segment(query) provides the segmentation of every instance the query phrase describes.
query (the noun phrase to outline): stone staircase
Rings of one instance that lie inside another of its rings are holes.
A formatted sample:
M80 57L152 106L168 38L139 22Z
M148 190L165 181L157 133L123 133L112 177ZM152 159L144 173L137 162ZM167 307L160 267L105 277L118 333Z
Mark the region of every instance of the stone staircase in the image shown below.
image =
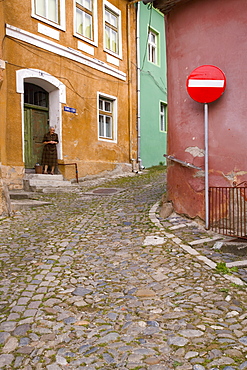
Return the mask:
M68 187L74 187L74 185L69 181L64 180L62 175L60 174L51 175L49 174L26 174L23 183L24 190L30 192L43 192L45 193L54 191L53 192L61 190L67 190Z
M43 201L38 199L37 193L52 193L74 191L76 185L73 184L69 181L65 181L60 173L57 175L26 173L23 182L23 190L13 190L9 191L10 202L12 211L17 211L21 209L25 209L30 207L34 207L52 204L49 202Z

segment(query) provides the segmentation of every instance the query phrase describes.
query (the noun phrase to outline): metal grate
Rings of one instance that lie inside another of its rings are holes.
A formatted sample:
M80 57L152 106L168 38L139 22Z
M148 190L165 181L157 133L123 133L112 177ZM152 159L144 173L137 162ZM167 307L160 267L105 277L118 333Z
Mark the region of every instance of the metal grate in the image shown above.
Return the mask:
M231 236L239 238L247 239L247 223L246 225L247 217L247 181L239 184L232 187L209 187L209 228L216 232L224 235Z

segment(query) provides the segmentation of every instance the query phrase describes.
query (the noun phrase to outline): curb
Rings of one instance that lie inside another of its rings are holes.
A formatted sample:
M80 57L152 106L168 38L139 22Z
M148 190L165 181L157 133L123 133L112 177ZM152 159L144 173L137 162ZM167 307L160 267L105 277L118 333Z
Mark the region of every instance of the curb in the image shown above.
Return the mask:
M177 238L174 234L168 233L165 230L156 216L158 207L160 202L156 202L151 208L149 212L149 217L152 222L157 226L166 238L171 240L186 252L194 256L201 262L202 262L208 266L212 269L215 269L217 265L213 261L206 257L202 255L196 250L190 246L182 243L184 242L179 238ZM241 279L237 277L230 275L222 275L225 279L229 280L232 283L243 286L247 284ZM207 239L203 239L202 242L207 241Z

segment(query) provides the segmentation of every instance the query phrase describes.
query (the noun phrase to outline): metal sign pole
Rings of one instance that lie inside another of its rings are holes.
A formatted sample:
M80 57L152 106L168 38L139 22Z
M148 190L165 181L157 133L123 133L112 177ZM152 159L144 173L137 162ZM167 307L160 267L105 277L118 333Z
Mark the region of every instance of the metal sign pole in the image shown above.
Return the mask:
M209 181L208 176L208 104L205 103L204 106L204 120L205 140L205 228L208 229L209 227L209 184L208 186Z

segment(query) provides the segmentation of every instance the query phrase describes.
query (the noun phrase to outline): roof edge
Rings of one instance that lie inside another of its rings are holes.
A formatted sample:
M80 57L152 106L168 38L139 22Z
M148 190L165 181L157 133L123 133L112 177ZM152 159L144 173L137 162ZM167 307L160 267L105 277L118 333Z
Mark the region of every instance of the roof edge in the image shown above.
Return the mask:
M162 13L166 15L167 14L175 7L180 4L185 3L192 0L154 0L153 4L155 8L159 9Z

